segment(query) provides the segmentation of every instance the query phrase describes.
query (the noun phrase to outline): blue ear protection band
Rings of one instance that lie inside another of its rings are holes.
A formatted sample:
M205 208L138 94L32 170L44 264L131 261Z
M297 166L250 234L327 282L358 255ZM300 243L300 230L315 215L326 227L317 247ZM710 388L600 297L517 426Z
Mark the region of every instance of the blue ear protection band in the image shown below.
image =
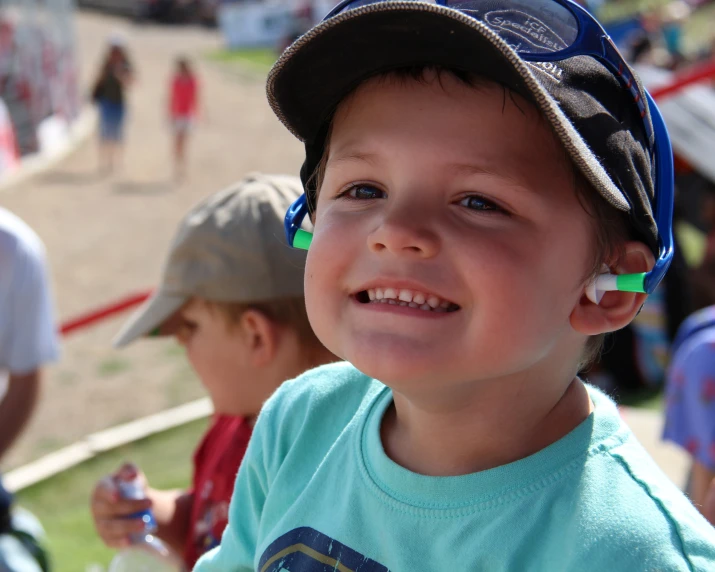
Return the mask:
M664 276L672 260L674 250L672 229L674 174L671 144L663 118L650 95L646 92L655 135L656 147L655 183L655 217L658 230L659 254L653 269L646 273L617 275L606 273L601 274L587 287L585 294L594 303L598 304L606 291L623 291L643 293L652 293ZM288 244L293 247L308 250L312 240L312 234L300 228L302 222L309 212L306 194L302 194L288 209L284 222L285 233Z
M653 269L647 273L622 275L600 274L584 292L592 302L598 304L606 291L622 291L646 293L653 292L664 276L672 260L674 250L672 225L674 190L674 173L671 143L663 118L649 93L644 89L642 96L625 63L610 39L595 19L585 10L569 0L553 0L557 4L569 9L578 22L578 35L576 40L568 49L546 54L542 53L535 54L518 52L526 61L554 61L581 54L594 57L609 68L614 75L633 96L642 116L646 114L644 102L650 112L653 137L652 154L654 182L654 214L658 235L658 255ZM313 235L299 228L308 211L307 199L304 193L288 210L285 220L285 230L288 244L297 248L308 249ZM325 19L330 17L352 6L381 0L343 0ZM650 133L648 122L644 121L644 129ZM448 0L439 0L439 4L449 5Z
M292 247L307 250L312 240L312 233L299 228L309 211L307 201L307 196L304 192L289 208L284 219L284 229L287 242Z
M598 304L606 291L623 291L645 293L651 293L663 278L672 260L674 250L673 243L672 223L673 209L674 174L671 144L663 118L650 95L646 92L655 135L657 162L655 166L655 217L658 230L659 254L653 269L647 273L616 275L605 273L598 276L587 288L585 293L592 302ZM300 228L301 223L308 214L307 194L303 193L288 209L284 222L285 233L288 244L293 247L308 250L312 240L312 234Z

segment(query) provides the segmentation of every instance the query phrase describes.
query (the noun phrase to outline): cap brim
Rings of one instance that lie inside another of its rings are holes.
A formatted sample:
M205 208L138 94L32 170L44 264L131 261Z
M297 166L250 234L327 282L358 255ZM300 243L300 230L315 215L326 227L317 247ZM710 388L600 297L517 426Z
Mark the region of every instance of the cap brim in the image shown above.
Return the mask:
M112 342L115 349L125 346L137 338L147 335L160 326L175 313L188 301L188 297L168 294L158 291L142 305L122 328Z
M267 84L268 100L275 113L294 135L308 145L320 144L330 120L339 102L366 78L393 69L417 65L435 65L483 75L510 87L534 103L550 124L569 155L590 183L615 207L624 211L630 210L629 202L617 187L553 98L535 77L530 66L502 39L485 24L456 10L424 2L380 2L344 12L319 24L299 39L285 51L269 73Z

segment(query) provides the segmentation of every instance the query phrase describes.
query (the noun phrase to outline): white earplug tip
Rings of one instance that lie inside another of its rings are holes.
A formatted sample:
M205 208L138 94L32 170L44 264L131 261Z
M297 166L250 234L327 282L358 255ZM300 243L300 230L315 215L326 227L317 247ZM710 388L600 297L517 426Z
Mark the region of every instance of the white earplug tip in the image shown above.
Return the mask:
M602 290L597 289L597 280L593 280L587 287L585 291L586 297L593 303L597 305L599 304L605 292Z
M618 276L608 273L604 273L599 275L596 279L592 281L586 289L585 293L589 300L598 305L606 292L618 290L617 281Z

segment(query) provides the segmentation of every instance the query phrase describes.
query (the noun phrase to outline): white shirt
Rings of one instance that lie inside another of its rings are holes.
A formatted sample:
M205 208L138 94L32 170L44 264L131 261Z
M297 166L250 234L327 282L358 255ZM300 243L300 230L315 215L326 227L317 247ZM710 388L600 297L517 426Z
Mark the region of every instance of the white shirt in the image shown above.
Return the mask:
M28 225L7 210L0 208L0 399L4 391L2 379L7 372L19 374L28 373L48 362L56 360L59 354L59 343L45 262L45 249L40 239Z

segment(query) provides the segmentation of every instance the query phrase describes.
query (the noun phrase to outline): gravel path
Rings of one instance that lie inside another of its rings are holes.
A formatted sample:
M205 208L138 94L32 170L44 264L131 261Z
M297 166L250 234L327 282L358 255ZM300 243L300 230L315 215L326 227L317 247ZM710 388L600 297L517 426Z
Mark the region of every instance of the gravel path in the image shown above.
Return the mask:
M165 249L180 218L193 203L253 170L297 173L302 153L299 143L278 123L266 103L262 78L238 77L209 63L201 56L222 45L219 32L199 29L152 26L134 26L121 19L90 13L77 13L77 28L81 74L86 93L102 56L107 35L121 28L126 34L138 77L131 94L125 159L122 173L103 178L98 177L95 140L88 141L59 166L0 194L0 203L23 218L35 229L46 244L60 320L128 294L152 286L158 278ZM42 404L28 431L3 462L6 469L77 440L88 433L164 409L203 395L180 351L171 341L147 341L116 352L109 344L126 315L65 339L61 363L49 368ZM168 78L175 57L181 53L193 58L202 81L206 116L196 131L191 151L191 165L188 180L179 187L171 182L170 148L164 108Z

